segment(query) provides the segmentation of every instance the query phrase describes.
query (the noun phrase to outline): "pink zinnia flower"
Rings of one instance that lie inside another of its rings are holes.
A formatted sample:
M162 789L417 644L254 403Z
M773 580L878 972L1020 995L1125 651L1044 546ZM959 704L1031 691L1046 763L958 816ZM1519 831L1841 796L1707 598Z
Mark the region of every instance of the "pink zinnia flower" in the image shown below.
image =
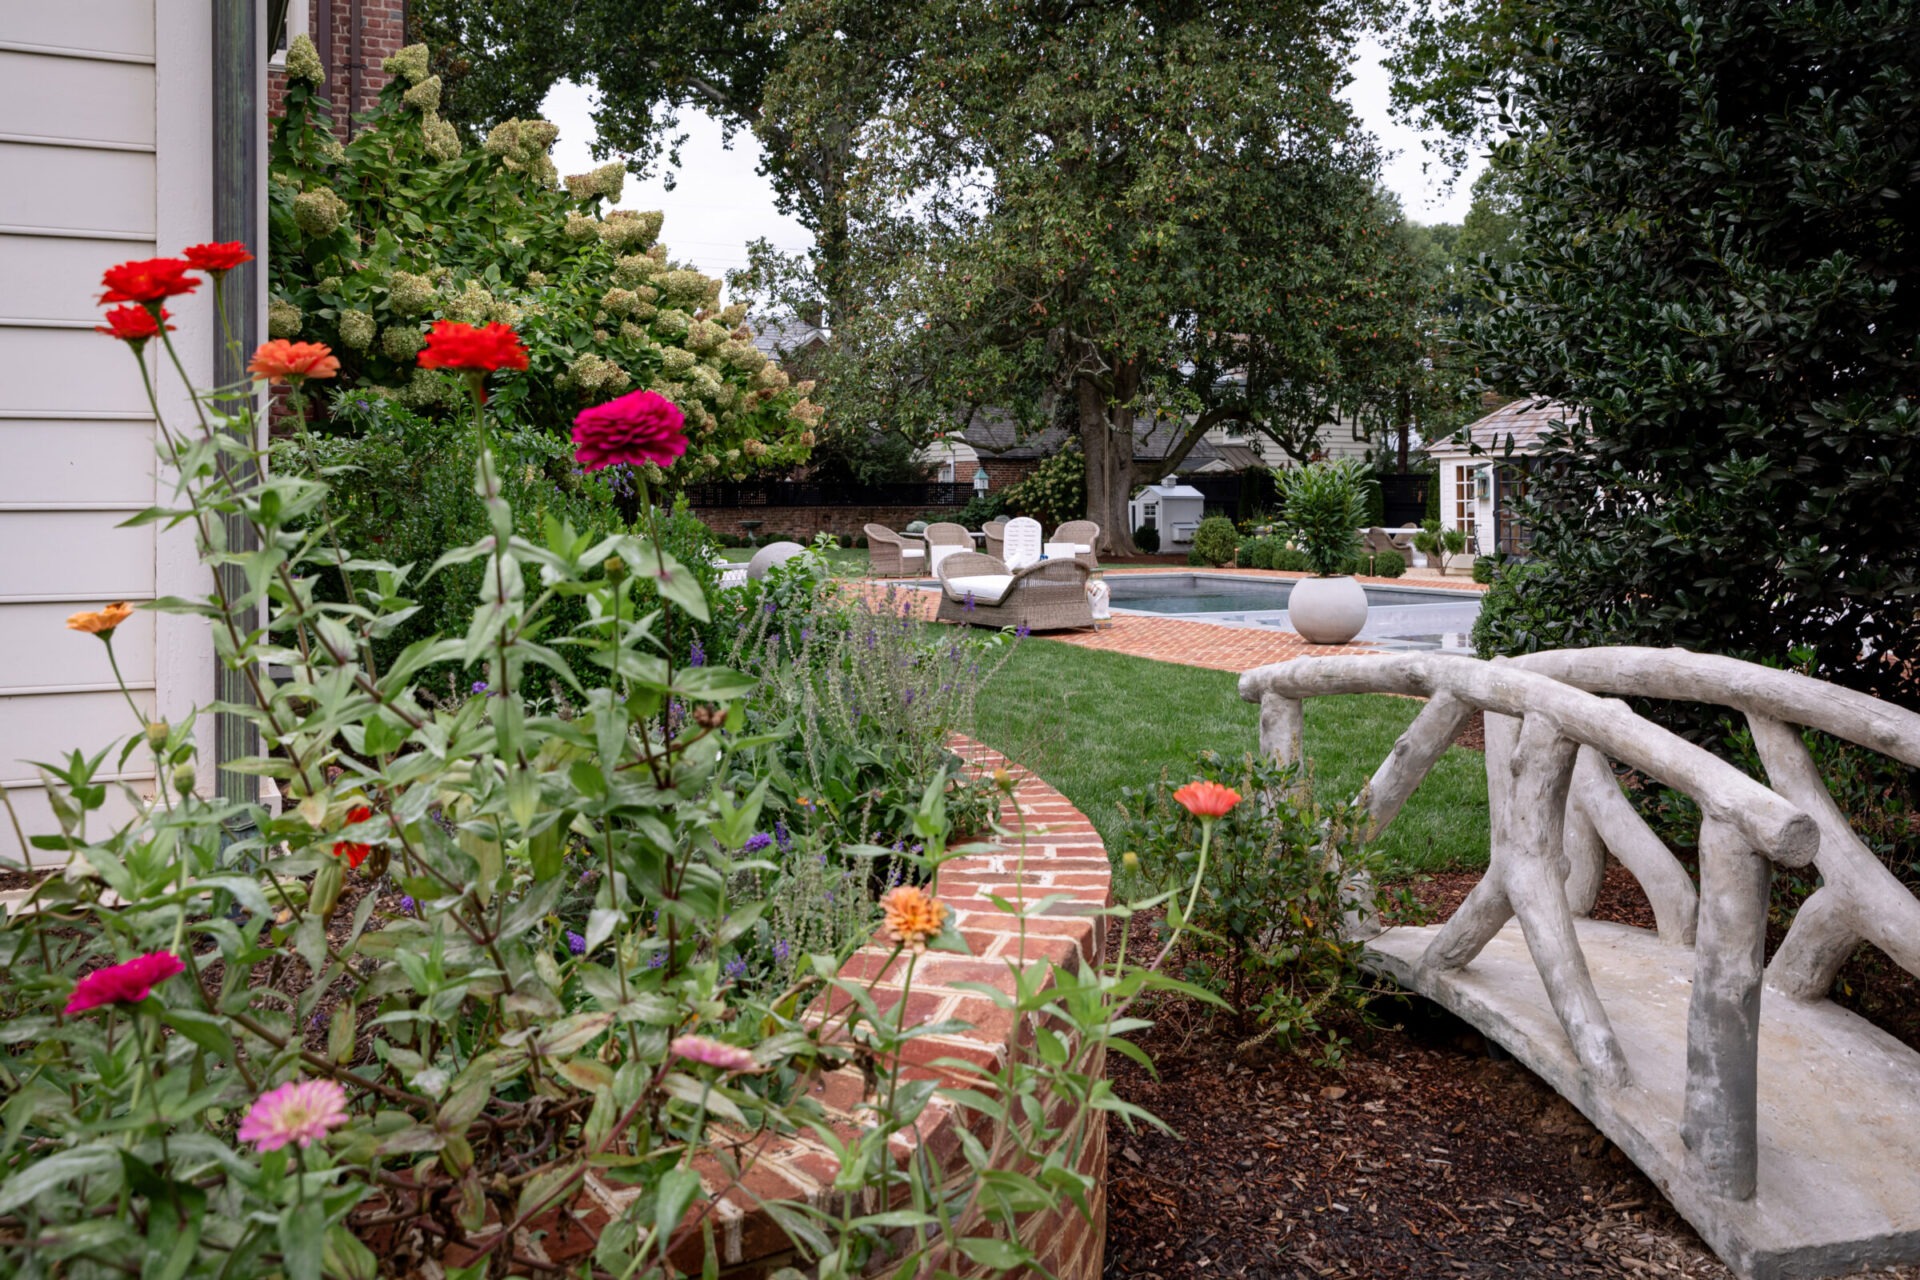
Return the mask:
M693 1062L715 1067L727 1072L754 1072L760 1069L749 1051L703 1036L689 1035L675 1038L669 1046L675 1056Z
M145 999L155 985L184 971L185 966L178 957L168 952L155 952L89 973L78 981L65 1009L66 1014L81 1013L103 1005L119 1003L133 1004Z
M267 1152L292 1144L305 1148L348 1120L346 1093L339 1084L327 1080L289 1082L262 1095L253 1104L238 1130L239 1141L255 1143L260 1151Z
M576 458L583 469L591 471L618 464L637 466L650 462L665 468L685 453L688 447L682 412L669 400L653 391L637 391L582 411L575 419L572 437L576 445Z

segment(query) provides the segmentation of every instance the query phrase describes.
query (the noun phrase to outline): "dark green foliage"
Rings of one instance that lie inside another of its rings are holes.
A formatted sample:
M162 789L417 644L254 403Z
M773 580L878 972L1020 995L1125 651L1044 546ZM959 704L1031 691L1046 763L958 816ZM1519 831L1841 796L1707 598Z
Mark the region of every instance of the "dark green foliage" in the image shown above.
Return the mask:
M1920 364L1920 39L1915 0L1678 7L1661 0L1558 0L1537 7L1556 41L1518 64L1513 107L1523 140L1504 152L1521 219L1517 260L1504 277L1505 304L1475 325L1483 372L1496 386L1565 402L1586 414L1552 441L1552 464L1534 475L1534 550L1558 568L1524 578L1528 627L1496 629L1503 643L1546 638L1532 620L1582 618L1579 641L1675 645L1777 662L1802 644L1814 650L1813 674L1920 706L1913 664L1861 658L1920 654Z
M1280 543L1274 547L1271 557L1272 562L1269 567L1276 570L1297 573L1312 572L1312 567L1305 553L1297 548Z
M1290 534L1289 540L1302 551L1312 572L1324 576L1351 571L1346 566L1356 559L1360 546L1360 529L1367 521L1368 492L1379 490L1370 470L1356 459L1324 460L1275 472L1275 478L1284 503L1284 522Z
M999 513L1027 516L1037 520L1049 531L1066 521L1084 518L1088 514L1085 469L1078 449L1067 448L1044 459L1026 477L1001 491Z
M1393 578L1401 577L1405 572L1407 565L1404 557L1396 551L1389 550L1366 557L1366 564L1363 571L1374 576Z
M1003 490L975 494L964 507L955 512L929 513L925 518L951 521L962 525L969 530L981 530L989 523L1007 513L1007 493Z
M1544 649L1592 646L1596 641L1598 618L1568 610L1567 595L1557 565L1538 560L1509 562L1495 576L1485 595L1471 635L1474 646L1481 657L1531 652Z
M1474 582L1484 584L1491 583L1494 579L1499 562L1498 557L1482 555L1475 558L1472 567L1472 578Z
M1138 856L1140 872L1155 889L1171 890L1191 879L1200 844L1200 823L1172 798L1177 787L1200 777L1234 787L1243 801L1214 825L1208 851L1209 864L1194 904L1184 977L1226 998L1243 1030L1256 1025L1282 1045L1323 1034L1325 1015L1364 1010L1372 993L1358 966L1364 944L1341 936L1343 874L1375 868L1375 860L1363 845L1364 812L1321 807L1307 794L1298 767L1280 768L1255 753L1236 760L1206 750L1179 776L1122 792L1123 823L1113 847ZM1368 907L1385 907L1388 895L1378 888L1358 890L1373 895ZM1336 1035L1325 1048L1336 1057L1342 1041Z
M1160 546L1160 533L1157 527L1149 526L1142 526L1134 531L1134 542L1137 548L1144 554L1152 555L1158 553Z
M1216 516L1203 519L1195 532L1191 552L1206 564L1217 567L1233 563L1241 539L1230 520Z

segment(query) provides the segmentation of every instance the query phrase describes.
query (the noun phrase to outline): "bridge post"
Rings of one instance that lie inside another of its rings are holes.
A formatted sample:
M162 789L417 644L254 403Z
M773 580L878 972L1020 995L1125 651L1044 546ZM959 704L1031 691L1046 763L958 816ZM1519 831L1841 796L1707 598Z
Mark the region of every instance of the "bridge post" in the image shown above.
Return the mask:
M1260 698L1259 741L1261 750L1281 766L1299 763L1303 757L1302 735L1303 719L1303 701L1269 691Z
M1703 821L1700 844L1700 902L1694 976L1687 1028L1687 1074L1681 1135L1710 1190L1729 1199L1744 1200L1754 1196L1757 1179L1757 1080L1766 916L1772 864L1727 824L1710 819Z

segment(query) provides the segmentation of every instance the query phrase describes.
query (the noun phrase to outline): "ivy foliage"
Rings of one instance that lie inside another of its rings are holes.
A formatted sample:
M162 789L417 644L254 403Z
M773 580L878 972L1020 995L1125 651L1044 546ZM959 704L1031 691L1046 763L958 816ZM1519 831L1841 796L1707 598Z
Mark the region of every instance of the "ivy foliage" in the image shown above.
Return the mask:
M530 373L503 386L496 409L511 419L562 431L580 408L641 387L660 391L686 412L693 448L670 472L675 485L789 468L807 458L822 411L753 345L742 306L718 307L720 282L674 263L658 240L662 214L601 209L619 198L625 170L617 163L560 182L548 153L558 130L539 120L511 120L494 127L483 146L469 148L437 111L442 88L419 45L386 60L393 77L349 145L336 140L326 103L316 93L320 64L305 41L290 81L271 147L271 327L275 336L325 341L342 360L338 385L393 398L408 409L442 419L460 412L458 383L416 367L426 325L435 318L512 324L530 349Z
M1549 597L1527 612L1580 623L1580 640L1672 644L1777 662L1804 646L1819 676L1920 706L1911 657L1920 650L1920 403L1920 184L1920 46L1914 0L1697 7L1645 0L1559 0L1546 7L1554 41L1526 58L1512 106L1527 132L1501 154L1520 212L1517 259L1502 276L1503 304L1473 326L1486 376L1499 387L1574 405L1573 420L1548 440L1551 464L1534 475L1534 551L1555 563L1521 593Z

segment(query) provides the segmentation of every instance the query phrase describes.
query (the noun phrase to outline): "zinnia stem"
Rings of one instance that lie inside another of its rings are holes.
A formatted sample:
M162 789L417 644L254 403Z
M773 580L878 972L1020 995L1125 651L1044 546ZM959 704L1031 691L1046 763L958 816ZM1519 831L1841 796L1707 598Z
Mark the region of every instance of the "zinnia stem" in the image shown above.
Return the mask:
M1180 922L1181 928L1185 927L1197 902L1198 893L1203 882L1209 854L1211 831L1215 822L1211 820L1202 820L1202 842L1193 882Z

